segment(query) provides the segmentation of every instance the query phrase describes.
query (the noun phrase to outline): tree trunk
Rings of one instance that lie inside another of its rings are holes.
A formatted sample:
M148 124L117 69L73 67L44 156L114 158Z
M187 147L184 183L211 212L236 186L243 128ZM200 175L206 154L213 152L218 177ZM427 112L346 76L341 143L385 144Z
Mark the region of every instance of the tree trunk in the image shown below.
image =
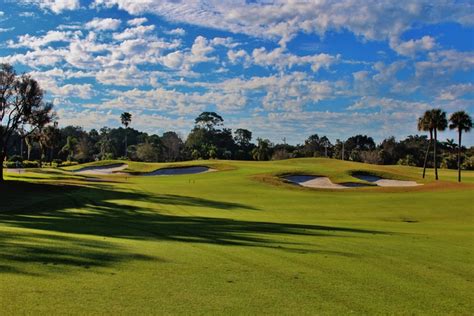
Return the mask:
M3 167L3 163L5 159L6 155L6 151L0 153L0 183L3 183L4 182L3 169L4 169Z
M430 138L429 142L425 155L424 163L423 168L423 176L421 177L425 178L426 169L428 156L429 156L429 151L431 146L432 140L432 131L430 131Z
M127 143L127 128L125 131L125 157L127 157L127 146L128 148Z
M22 160L24 156L23 155L23 143L24 141L22 137L20 137L20 155Z
M458 182L461 182L461 138L462 132L459 128L459 133L458 150L458 158L457 156L458 164Z
M437 159L437 130L435 127L434 132L434 161L435 175L435 179L438 180L438 176Z

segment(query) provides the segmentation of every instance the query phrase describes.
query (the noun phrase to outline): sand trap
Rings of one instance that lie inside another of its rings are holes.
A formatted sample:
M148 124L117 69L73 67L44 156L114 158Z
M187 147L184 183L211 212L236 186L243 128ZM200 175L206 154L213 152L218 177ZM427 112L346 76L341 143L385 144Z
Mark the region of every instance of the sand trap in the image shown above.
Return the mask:
M5 168L4 170L9 173L16 173L18 174L27 172L27 170L23 168Z
M382 187L410 187L423 185L424 184L420 184L415 181L405 181L399 180L385 179L377 176L371 175L364 175L356 174L352 176L354 177L368 182L370 182Z
M314 188L337 189L344 189L352 187L351 185L344 185L332 183L330 179L326 177L322 177L303 175L297 175L293 176L287 176L283 178L293 183L301 186Z
M74 173L81 174L90 174L103 175L118 174L115 172L120 171L125 169L129 166L126 164L110 164L112 165L84 167L78 170L74 171Z
M183 175L196 174L217 171L214 169L212 169L208 167L200 166L195 166L193 167L169 168L165 168L156 170L155 171L144 174L142 175L151 176L157 176L176 175Z

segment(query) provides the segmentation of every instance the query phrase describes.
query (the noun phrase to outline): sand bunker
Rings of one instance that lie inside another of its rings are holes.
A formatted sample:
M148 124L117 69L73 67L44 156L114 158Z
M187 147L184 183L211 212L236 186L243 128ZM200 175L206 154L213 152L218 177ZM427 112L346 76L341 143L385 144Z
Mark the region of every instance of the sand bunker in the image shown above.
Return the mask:
M74 172L78 174L89 174L104 175L117 174L117 172L125 169L129 166L126 164L110 164L112 165L97 166L85 167L75 171Z
M202 173L216 171L215 169L212 169L208 167L200 166L195 166L191 167L185 167L171 168L167 168L159 169L149 173L144 174L142 175L151 176L156 176L177 175L186 175Z
M296 175L292 176L287 176L283 178L293 183L301 186L315 188L338 189L343 189L352 187L352 185L346 185L336 184L332 182L329 178L325 177L312 176L304 175Z
M328 177L317 176L301 175L295 175L293 176L288 176L282 177L285 179L293 183L301 186L313 188L334 189L344 189L358 187L366 187L370 185L362 183L348 183L336 184L332 182ZM369 175L365 175L355 174L354 177L364 181L366 181L382 187L410 187L422 185L414 181L408 181L385 179L377 176Z
M422 185L423 184L420 184L415 181L406 181L398 180L386 179L376 176L372 175L368 175L354 174L353 177L369 182L376 184L377 186L386 187L410 187Z

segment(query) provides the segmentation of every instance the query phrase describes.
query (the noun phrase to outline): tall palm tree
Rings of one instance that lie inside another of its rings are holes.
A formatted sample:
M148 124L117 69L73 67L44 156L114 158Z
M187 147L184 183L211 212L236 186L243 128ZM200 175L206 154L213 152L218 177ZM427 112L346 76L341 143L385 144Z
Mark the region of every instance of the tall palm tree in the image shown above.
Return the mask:
M433 138L433 130L431 122L430 111L426 111L423 116L418 119L418 130L421 131L429 131L430 136L428 146L426 150L423 167L423 173L422 177L425 178L426 169L428 157L431 145Z
M127 155L127 131L128 127L131 122L132 116L131 114L127 112L123 112L121 115L121 122L125 127L125 158Z
M457 154L458 174L458 182L461 182L461 144L462 132L469 132L473 126L472 118L464 111L459 111L454 113L450 117L449 121L451 122L449 126L450 130L457 129L458 133L458 150Z
M437 180L439 179L438 175L437 158L437 132L439 131L443 131L447 128L448 122L446 116L446 112L441 110L442 109L432 109L430 112L430 118L433 129L434 135L434 159L435 175L435 179Z

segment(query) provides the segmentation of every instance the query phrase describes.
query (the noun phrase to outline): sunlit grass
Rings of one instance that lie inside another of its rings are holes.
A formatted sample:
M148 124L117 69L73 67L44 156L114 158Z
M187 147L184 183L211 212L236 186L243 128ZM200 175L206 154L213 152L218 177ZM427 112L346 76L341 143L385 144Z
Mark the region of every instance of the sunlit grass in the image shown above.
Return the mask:
M473 309L473 205L472 200L474 172L463 172L463 184L456 184L456 170L440 170L441 182L433 182L433 170L427 170L428 177L422 181L420 168L396 166L377 166L326 159L296 159L272 162L199 161L170 164L147 164L127 162L131 172L147 172L170 166L205 165L220 171L193 175L149 177L116 175L100 177L107 182L90 182L89 177L55 169L7 175L11 182L0 188L0 310L7 314L195 314L350 314L470 314ZM284 183L276 175L295 172L329 176L334 182L356 182L350 172L364 170L396 179L416 180L425 185L414 188L357 188L340 191L305 189ZM83 165L64 169L77 170ZM118 163L110 160L101 164Z

